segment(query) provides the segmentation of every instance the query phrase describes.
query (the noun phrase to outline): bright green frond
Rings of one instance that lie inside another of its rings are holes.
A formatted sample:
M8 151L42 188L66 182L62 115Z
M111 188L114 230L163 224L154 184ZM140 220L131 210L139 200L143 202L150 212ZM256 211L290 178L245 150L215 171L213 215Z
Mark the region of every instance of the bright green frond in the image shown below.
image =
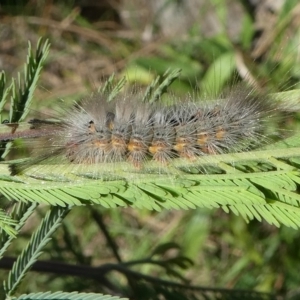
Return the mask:
M114 296L100 294L92 293L83 293L71 292L73 293L59 292L52 293L50 292L46 292L44 293L35 293L20 295L22 296L12 298L12 300L29 300L33 299L38 300L55 300L59 299L64 300L119 300L117 299L124 300L128 298L122 298Z

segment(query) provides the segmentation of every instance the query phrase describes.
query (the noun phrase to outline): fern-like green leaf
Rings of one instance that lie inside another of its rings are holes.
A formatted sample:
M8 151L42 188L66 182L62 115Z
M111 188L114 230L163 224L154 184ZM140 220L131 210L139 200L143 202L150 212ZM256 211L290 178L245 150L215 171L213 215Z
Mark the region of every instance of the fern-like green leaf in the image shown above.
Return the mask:
M16 220L13 219L8 215L1 209L0 210L0 226L1 230L3 230L7 235L11 237L15 237L17 232L15 228L14 228L17 224Z
M126 80L124 77L122 78L117 82L115 82L115 76L113 73L106 81L103 86L101 86L98 90L99 93L107 95L107 101L109 102L113 100L120 92L121 90L124 86L126 82Z
M179 69L172 70L174 71L167 70L162 77L162 78L158 76L148 87L143 98L142 99L143 102L147 102L151 103L155 102L159 99L160 99L163 94L167 91L167 89L172 83L175 80L179 77L181 70Z
M14 206L14 208L11 213L10 216L16 223L13 229L15 234L16 233L20 233L19 232L27 220L31 215L37 206L38 204L35 202L28 203L20 202ZM2 258L5 252L12 242L15 236L16 235L10 234L2 229L2 231L0 235L0 259Z
M2 116L2 112L5 104L6 104L8 97L9 94L11 90L12 86L12 83L7 89L6 86L6 77L4 72L3 70L0 74L0 122L2 123L3 120Z
M27 115L29 111L30 106L33 96L44 62L48 55L50 46L50 45L47 39L44 43L43 38L38 41L36 53L34 54L31 49L31 44L29 41L28 53L27 60L24 67L24 74L22 80L20 72L18 75L17 85L14 79L12 88L13 94L11 100L10 121L11 123L23 121ZM16 88L18 92L16 93Z
M29 42L27 61L26 61L22 80L19 72L17 80L13 78L11 83L8 88L5 88L6 82L5 74L2 70L0 77L0 121L2 122L3 118L2 113L4 107L10 95L11 102L9 114L9 123L15 123L23 121L26 117L29 111L35 89L44 63L48 55L50 46L48 40L44 41L41 37L38 42L36 51L34 54L31 49L31 43ZM10 142L0 141L1 157L4 158L12 147Z
M151 209L159 211L163 209L193 209L197 207L216 208L221 208L225 211L240 215L247 221L255 219L264 220L277 226L281 224L295 228L300 227L300 198L298 191L300 180L300 172L291 160L296 158L300 152L300 148L297 144L290 148L284 149L253 151L246 153L237 153L211 156L199 158L198 163L178 160L167 174L148 173L136 175L133 180L130 176L130 171L121 169L117 172L119 179L104 180L96 179L87 174L95 174L98 166L91 166L91 171L85 166L87 176L82 172L76 175L76 172L65 175L63 179L59 171L68 166L48 166L51 173L51 180L47 180L47 166L38 166L28 171L29 174L16 177L10 177L5 165L0 165L3 169L2 174L6 176L6 181L0 181L0 193L5 197L12 200L63 206L72 205L98 204L108 208L113 208L119 206ZM213 172L209 174L200 174L199 170L209 171L213 165ZM38 171L40 176L30 177Z
M6 294L8 297L12 296L18 286L30 268L36 261L41 254L43 249L50 239L55 230L59 227L63 219L71 209L69 207L65 208L59 207L52 207L49 211L36 231L32 236L30 241L20 255L17 260L14 264L12 269L9 273L8 279L4 283L4 287Z
M120 300L125 300L129 298L122 298L115 296L106 295L94 293L83 293L73 292L69 293L63 292L57 292L53 293L49 292L44 292L46 293L37 293L25 294L18 297L14 297L10 299L15 300L29 300L33 299L40 300L55 300L59 299L64 300Z

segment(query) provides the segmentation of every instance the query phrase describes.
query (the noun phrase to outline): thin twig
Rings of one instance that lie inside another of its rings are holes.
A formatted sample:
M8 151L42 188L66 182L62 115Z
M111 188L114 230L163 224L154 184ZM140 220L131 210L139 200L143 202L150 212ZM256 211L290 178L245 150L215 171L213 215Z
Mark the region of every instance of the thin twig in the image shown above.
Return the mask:
M90 210L93 218L100 228L104 235L106 239L108 245L112 251L117 261L121 263L122 261L121 257L118 250L118 245L117 245L107 229L102 217L102 215L95 209L91 207L90 206Z

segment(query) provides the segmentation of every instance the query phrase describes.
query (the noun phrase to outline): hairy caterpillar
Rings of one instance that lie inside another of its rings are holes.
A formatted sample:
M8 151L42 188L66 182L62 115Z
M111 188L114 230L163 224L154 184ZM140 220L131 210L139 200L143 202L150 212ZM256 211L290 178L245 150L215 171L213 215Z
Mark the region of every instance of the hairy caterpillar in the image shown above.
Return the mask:
M143 103L137 95L118 96L115 100L108 103L104 95L97 95L89 98L74 107L62 117L60 122L34 120L30 121L31 127L26 136L30 138L39 137L32 153L34 161L11 165L11 170L13 175L21 173L33 164L54 163L81 166L83 171L88 165L96 165L97 173L105 173L108 168L113 174L122 162L126 172L129 165L136 173L142 171L148 162L153 162L160 174L178 158L197 164L197 159L204 156L243 151L254 148L265 143L274 132L267 133L269 121L278 115L279 109L269 96L257 92L243 84L238 84L220 99L212 101L198 101L192 97L169 104L164 104L161 100L157 103ZM17 132L10 135L0 135L1 140L13 139L18 136Z

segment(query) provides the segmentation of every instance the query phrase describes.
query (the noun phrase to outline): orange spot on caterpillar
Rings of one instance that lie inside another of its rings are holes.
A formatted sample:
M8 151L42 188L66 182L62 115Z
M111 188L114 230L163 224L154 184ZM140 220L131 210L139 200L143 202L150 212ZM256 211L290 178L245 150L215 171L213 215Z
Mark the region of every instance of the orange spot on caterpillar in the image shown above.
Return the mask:
M130 152L136 152L143 151L147 150L147 149L142 141L137 139L131 139L130 142L129 142L127 147Z
M170 151L171 153L170 145L167 143L163 141L155 141L157 142L153 142L151 146L149 146L148 150L153 156L153 160L154 160L164 165L167 164L167 163L170 158Z
M195 150L194 148L186 138L178 138L177 140L176 138L176 143L173 148L174 148L174 150L178 152L180 157L186 158L190 160L195 160L196 158L196 156L194 150Z
M222 140L224 137L226 133L226 131L221 127L219 127L215 135L215 136L218 140Z
M206 132L202 132L198 134L197 133L198 138L197 140L197 144L200 146L202 146L206 144L208 140L208 133Z
M120 136L119 137L115 136L112 136L111 143L112 148L123 152L125 153L127 149L127 145L125 140Z
M102 150L104 150L108 151L110 147L110 142L107 140L96 140L92 141L91 145L92 145Z

